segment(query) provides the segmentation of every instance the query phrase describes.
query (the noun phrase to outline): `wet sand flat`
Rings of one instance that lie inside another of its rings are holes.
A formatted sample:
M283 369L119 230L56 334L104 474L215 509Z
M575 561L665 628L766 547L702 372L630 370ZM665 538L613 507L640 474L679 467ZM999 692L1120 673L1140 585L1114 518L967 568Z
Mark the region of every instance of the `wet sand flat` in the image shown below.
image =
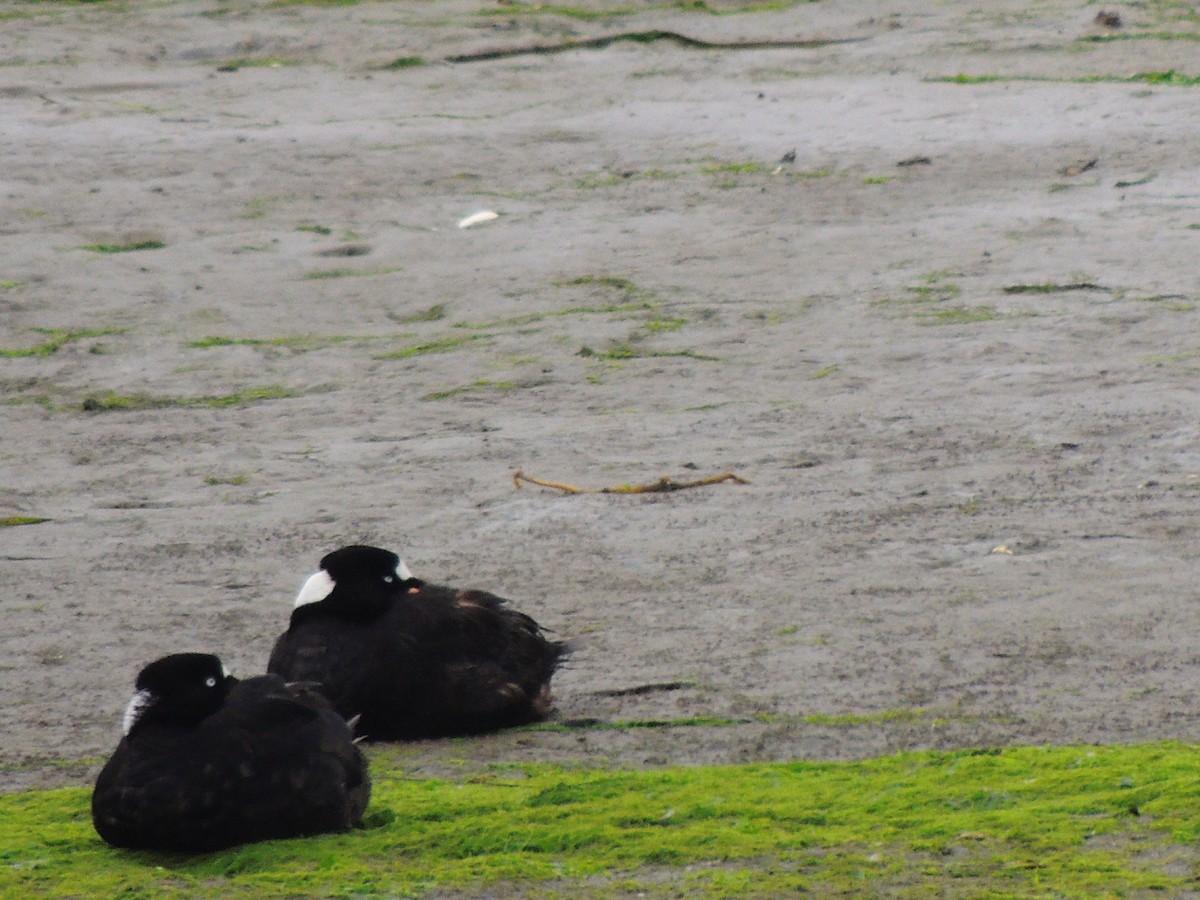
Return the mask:
M560 720L576 727L412 745L413 771L434 770L449 760L580 760L619 765L861 757L910 748L1197 738L1197 511L1200 500L1198 98L1192 22L1159 5L1121 6L1122 27L1105 27L1081 4L820 2L777 9L550 7L456 1L329 6L186 0L156 4L0 3L0 140L4 214L0 226L0 684L1 788L86 782L114 743L136 670L168 651L217 651L237 674L261 672L296 591L326 551L357 541L395 548L421 577L500 592L578 649L555 683ZM597 488L735 472L747 480L666 493L573 495L511 480L516 469L538 478ZM459 63L447 59L495 50L531 51ZM464 229L458 222L485 209L498 217Z

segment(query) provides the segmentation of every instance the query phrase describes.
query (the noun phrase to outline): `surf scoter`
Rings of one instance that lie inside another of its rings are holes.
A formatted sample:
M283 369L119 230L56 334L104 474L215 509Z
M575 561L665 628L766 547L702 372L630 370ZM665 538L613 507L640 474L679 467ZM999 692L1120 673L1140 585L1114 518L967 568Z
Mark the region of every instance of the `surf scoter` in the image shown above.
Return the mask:
M478 733L542 720L551 713L550 680L567 650L565 643L548 640L532 617L508 608L504 599L488 592L433 585L414 577L395 552L357 544L337 550L322 558L319 571L307 580L296 599L288 630L277 639L267 669L287 679L316 683L342 716L359 716L358 733L371 740L413 739Z
M365 759L353 739L352 727L309 687L289 684L275 674L239 680L227 674L217 656L200 653L182 653L161 658L142 669L123 721L124 735L97 779L92 799L93 823L106 842L123 848L202 852L268 839L344 831L361 824L371 789Z

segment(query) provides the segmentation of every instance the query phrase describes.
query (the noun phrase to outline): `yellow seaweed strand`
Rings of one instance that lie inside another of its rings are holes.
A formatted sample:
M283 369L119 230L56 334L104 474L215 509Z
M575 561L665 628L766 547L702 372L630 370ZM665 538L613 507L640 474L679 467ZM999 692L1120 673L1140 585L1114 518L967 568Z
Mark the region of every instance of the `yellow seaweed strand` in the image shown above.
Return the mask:
M690 481L678 482L668 476L664 476L654 482L643 484L625 484L614 487L592 488L583 487L527 476L521 469L513 473L514 486L520 488L524 482L573 494L590 493L606 493L623 494L668 492L730 482L741 484L749 484L748 480L739 476L732 472L726 472Z

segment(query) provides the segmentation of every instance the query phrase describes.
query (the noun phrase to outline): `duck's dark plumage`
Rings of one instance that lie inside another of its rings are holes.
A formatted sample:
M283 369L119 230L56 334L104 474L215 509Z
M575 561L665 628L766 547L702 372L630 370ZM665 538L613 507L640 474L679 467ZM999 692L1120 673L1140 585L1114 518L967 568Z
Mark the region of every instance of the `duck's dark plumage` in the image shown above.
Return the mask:
M533 618L509 608L505 600L491 593L433 585L412 577L394 553L373 547L353 546L334 551L322 560L321 569L302 589L288 629L276 642L267 670L288 679L317 683L342 716L361 716L357 731L369 740L409 739L478 733L542 720L551 712L550 680L567 649L563 643L547 640Z
M321 696L272 674L239 681L225 674L218 657L207 654L176 654L149 664L137 678L137 691L125 717L126 733L97 779L92 800L93 822L102 839L117 847L192 852L203 852L261 840L347 830L360 824L371 787L364 757L353 741L352 729Z

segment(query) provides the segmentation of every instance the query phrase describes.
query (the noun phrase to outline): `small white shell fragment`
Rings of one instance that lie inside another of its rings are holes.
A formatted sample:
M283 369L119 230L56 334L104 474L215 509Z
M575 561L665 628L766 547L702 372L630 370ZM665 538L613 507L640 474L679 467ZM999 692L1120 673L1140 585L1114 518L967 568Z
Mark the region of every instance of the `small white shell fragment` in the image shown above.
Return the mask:
M465 229L497 219L499 214L491 210L483 210L472 214L460 220L457 224L458 229Z
M997 554L1014 555L1014 551L1006 545L1002 544L989 551L993 554Z

